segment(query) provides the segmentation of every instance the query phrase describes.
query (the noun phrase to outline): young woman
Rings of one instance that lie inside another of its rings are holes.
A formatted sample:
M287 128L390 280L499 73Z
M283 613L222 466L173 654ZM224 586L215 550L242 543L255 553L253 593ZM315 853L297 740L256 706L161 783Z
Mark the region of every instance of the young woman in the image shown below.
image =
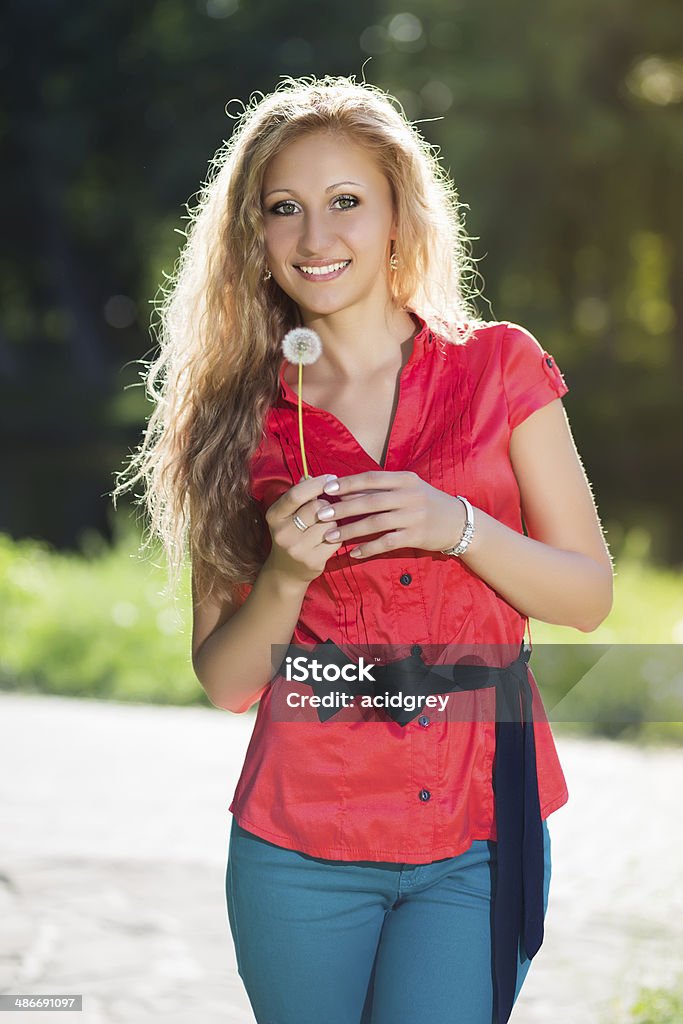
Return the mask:
M259 1024L501 1024L506 1021L542 939L551 872L548 818L569 796L523 639L529 616L591 632L607 616L612 602L612 564L560 398L569 390L554 359L526 329L511 322L479 320L465 292L471 268L455 188L424 139L381 90L346 78L284 80L272 94L251 103L216 159L192 216L186 246L162 308L160 357L150 367L147 385L156 405L134 466L144 481L153 530L163 539L176 575L187 536L193 569L193 669L214 706L240 714L261 702L234 799L226 882L227 908L240 973ZM375 685L294 683L285 676L285 654L319 654L323 670L371 661L379 674ZM297 326L316 331L322 351L303 371L283 357L282 339ZM357 697L342 705L339 689Z

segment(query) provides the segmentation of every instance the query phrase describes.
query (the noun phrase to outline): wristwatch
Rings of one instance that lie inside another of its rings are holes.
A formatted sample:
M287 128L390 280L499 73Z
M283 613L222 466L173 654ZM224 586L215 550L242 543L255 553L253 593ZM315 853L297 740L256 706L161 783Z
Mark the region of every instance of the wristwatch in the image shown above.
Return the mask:
M458 544L452 547L445 549L441 549L443 553L450 555L457 556L462 555L467 548L472 538L474 531L474 516L472 506L468 500L460 494L455 496L464 503L466 510L466 524L461 538Z

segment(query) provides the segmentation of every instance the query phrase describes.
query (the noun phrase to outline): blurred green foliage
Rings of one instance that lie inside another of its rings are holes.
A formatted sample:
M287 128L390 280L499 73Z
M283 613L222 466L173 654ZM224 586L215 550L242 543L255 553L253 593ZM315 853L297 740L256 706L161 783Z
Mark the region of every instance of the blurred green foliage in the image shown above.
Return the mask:
M601 1024L679 1024L683 1019L683 974L672 988L641 986L636 997L629 1005L625 1007L623 997L617 996L613 1001L616 1008L608 1011L604 1014Z
M112 547L101 542L94 533L83 537L83 553L60 553L44 542L11 540L6 534L0 534L0 605L4 611L0 639L0 686L5 689L158 703L211 705L193 674L190 652L191 622L164 594L166 575L151 554L140 557L137 531L125 528ZM189 607L189 572L184 579L185 608Z

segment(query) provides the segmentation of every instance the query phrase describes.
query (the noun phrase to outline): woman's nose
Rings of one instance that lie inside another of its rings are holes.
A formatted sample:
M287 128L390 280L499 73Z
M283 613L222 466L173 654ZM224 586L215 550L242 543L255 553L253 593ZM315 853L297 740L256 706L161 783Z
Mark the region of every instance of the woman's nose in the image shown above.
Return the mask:
M333 236L323 217L308 214L301 217L301 234L299 247L302 254L315 258L329 251Z

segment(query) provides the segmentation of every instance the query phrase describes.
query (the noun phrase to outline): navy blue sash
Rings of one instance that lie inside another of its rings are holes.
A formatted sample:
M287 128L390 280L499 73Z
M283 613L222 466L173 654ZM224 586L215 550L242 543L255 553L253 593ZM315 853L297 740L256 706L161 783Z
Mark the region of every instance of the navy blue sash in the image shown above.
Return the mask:
M538 786L532 707L532 692L527 669L532 648L523 641L517 658L506 667L463 664L429 666L425 664L418 652L392 663L372 665L373 681L349 682L340 677L333 682L311 680L309 684L316 695L322 697L333 691L367 695L400 693L424 696L496 687L496 749L493 770L497 840L497 859L493 891L493 937L492 946L495 987L494 1007L496 1024L506 1024L513 1008L517 976L517 958L520 941L527 958L532 959L544 940L544 845ZM302 656L341 667L353 663L332 640L315 645L315 651L291 644L282 658ZM409 723L421 710L416 700L417 710L406 711L402 706L384 708L385 712L402 727ZM321 723L333 717L339 709L320 707L316 710Z

